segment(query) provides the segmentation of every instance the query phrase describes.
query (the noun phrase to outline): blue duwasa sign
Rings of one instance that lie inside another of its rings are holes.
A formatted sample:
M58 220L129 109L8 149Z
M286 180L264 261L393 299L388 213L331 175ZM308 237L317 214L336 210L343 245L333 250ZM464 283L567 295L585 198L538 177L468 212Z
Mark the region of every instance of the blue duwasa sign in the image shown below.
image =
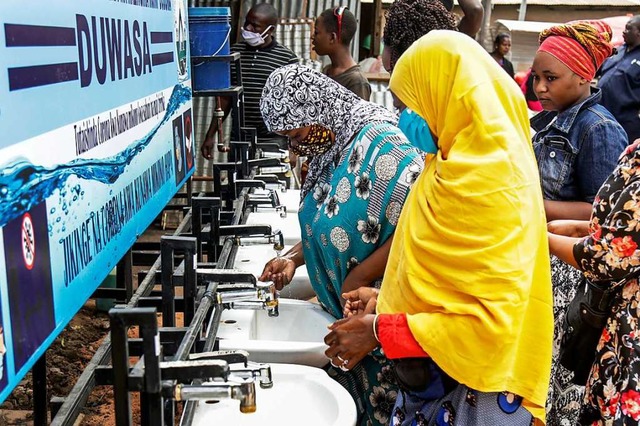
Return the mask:
M3 0L0 4L0 358L0 400L4 400L144 230L194 171L194 152L191 109L191 85L188 55L186 0Z

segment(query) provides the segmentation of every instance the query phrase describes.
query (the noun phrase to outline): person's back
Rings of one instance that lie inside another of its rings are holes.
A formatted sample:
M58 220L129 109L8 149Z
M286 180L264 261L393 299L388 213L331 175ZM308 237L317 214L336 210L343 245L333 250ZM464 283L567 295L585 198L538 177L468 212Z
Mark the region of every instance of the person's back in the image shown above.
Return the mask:
M273 36L278 22L278 15L274 7L266 3L259 3L250 9L246 16L242 31L243 41L235 44L231 47L231 51L241 53L240 63L242 78L244 106L244 126L257 128L258 138L279 138L267 130L260 112L259 103L264 85L271 72L282 66L298 62L298 58L290 49L277 43ZM213 152L213 140L219 125L218 120L214 116L201 147L201 152L205 158L211 159ZM225 120L231 110L230 98L221 96L220 100ZM235 69L235 62L231 64L231 85L237 85ZM231 140L241 140L234 124L231 134ZM234 116L234 121L240 118ZM224 142L219 140L219 145Z
M635 16L629 20L623 33L625 44L618 49L617 53L603 64L599 72L601 76L598 82L598 87L602 88L602 95L601 104L609 110L626 131L630 142L640 137L640 16Z
M313 39L313 47L318 55L328 55L332 62L323 69L323 73L327 75L363 99L369 100L371 93L371 86L352 56L349 49L357 28L357 22L354 16L344 5L333 9L326 9L316 20Z

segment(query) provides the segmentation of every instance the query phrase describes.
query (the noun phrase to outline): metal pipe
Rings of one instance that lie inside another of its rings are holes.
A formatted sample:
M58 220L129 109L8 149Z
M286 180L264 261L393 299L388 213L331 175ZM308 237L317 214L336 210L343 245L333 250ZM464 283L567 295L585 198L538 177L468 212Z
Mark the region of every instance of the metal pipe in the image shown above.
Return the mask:
M228 399L235 399L240 401L240 411L244 413L252 413L256 411L256 399L255 382L251 381L240 383L209 383L206 385L180 385L176 386L174 394L176 401Z

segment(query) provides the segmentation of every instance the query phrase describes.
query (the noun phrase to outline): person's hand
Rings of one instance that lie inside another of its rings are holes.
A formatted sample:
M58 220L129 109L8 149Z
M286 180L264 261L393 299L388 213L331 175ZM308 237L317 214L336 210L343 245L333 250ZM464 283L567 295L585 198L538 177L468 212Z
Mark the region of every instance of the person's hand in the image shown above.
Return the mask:
M580 238L585 236L589 234L589 221L579 220L553 220L547 224L547 230L553 234L566 236L571 237Z
M295 263L292 259L285 257L276 257L267 262L259 279L259 281L265 282L266 281L272 281L276 287L277 290L280 290L290 283L295 273L296 268Z
M375 315L358 315L336 321L329 326L330 333L325 337L324 342L330 347L325 351L325 355L331 360L332 365L340 368L344 371L352 368L378 346L378 342L373 333L373 324L375 320Z
M375 311L379 290L371 287L360 287L355 290L342 294L342 298L346 301L343 310L343 315L345 318L360 314L373 314Z
M209 159L209 160L213 158L214 144L213 138L205 138L200 148L202 154L205 159Z

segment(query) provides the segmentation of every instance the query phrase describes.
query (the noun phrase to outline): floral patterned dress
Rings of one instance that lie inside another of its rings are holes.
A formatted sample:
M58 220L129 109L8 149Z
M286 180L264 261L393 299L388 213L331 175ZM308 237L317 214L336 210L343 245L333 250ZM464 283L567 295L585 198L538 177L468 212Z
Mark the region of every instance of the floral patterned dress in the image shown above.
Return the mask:
M402 207L411 185L423 168L422 154L410 144L398 128L388 123L367 124L340 155L336 163L323 170L313 188L303 198L299 211L304 257L311 282L321 304L336 318L342 318L340 299L342 285L350 270L364 260L385 242L394 232ZM373 352L347 373L329 366L329 373L350 392L357 404L361 425L388 425L397 394L389 363L382 354Z
M574 255L586 277L593 281L610 281L621 290L613 302L611 312L597 348L596 359L586 385L585 398L580 417L580 424L605 425L627 425L640 423L640 288L637 277L640 272L640 252L638 245L640 238L640 141L636 141L622 155L617 167L601 188L594 202L589 236L574 246Z

